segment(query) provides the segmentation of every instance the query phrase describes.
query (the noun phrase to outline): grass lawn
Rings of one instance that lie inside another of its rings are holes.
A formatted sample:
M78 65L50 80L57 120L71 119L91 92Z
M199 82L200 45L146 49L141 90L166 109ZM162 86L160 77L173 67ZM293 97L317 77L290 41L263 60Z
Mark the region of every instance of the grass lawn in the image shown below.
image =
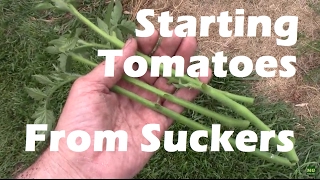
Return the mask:
M47 74L54 70L52 64L56 64L56 57L48 54L44 50L50 40L58 38L60 33L65 32L68 27L76 24L73 20L61 22L59 18L66 19L62 17L54 17L50 14L39 13L33 10L34 3L26 0L0 0L0 86L1 91L0 106L0 178L9 178L32 163L41 152L41 148L36 152L25 152L25 125L34 123L31 117L37 107L36 103L28 96L22 87L27 86L39 86L31 76L35 74ZM316 166L320 172L320 133L315 131L311 122L302 125L306 128L300 129L296 127L305 121L295 116L291 108L283 102L267 102L263 97L259 97L260 101L249 109L259 117L276 132L283 130L295 130L296 140L296 151L301 162L292 168L277 166L240 152L217 152L197 153L188 148L187 152L168 153L161 147L157 153L137 178L311 178L306 173L306 167L310 165ZM223 79L212 79L211 84L221 89L240 94L250 96L250 81L241 81L236 78L228 77ZM57 93L52 101L55 112L59 114L70 86L66 86ZM203 106L233 115L229 110L218 105L206 96L202 95L195 101ZM187 110L184 114L197 121L209 126L216 122ZM89 16L100 15L103 10L103 5L96 9L89 6L85 10L84 15ZM170 130L188 130L190 135L192 131L182 125L176 124ZM78 72L86 73L88 68L77 68ZM319 172L316 178L320 178ZM204 143L209 141L203 139Z

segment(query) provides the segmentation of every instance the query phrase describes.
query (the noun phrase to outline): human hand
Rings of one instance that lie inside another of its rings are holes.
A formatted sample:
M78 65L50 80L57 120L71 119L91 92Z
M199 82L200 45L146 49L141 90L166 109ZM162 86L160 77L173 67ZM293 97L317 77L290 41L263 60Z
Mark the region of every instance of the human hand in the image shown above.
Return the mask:
M136 102L132 101L124 96L113 93L110 89L112 86L117 85L128 90L153 102L157 102L158 97L155 95L130 84L121 79L123 73L123 64L126 58L134 55L138 48L142 52L146 54L150 53L157 42L159 36L157 30L150 38L144 38L132 39L128 41L123 49L123 56L115 59L115 76L111 78L104 77L105 66L103 62L88 74L76 80L71 89L68 98L56 127L55 131L65 131L66 137L73 131L78 130L86 131L91 137L91 144L88 150L81 152L73 152L68 148L66 138L60 138L59 152L50 152L48 148L33 165L17 177L20 178L132 178L141 171L154 153L141 151L141 144L149 144L142 134L142 128L147 124L159 124L161 131L152 133L160 139L172 123L172 120ZM162 56L164 55L171 56L179 55L185 58L185 70L190 64L190 56L194 55L197 45L196 39L191 37L183 38L175 36L169 38L163 38L162 42L154 54L156 56ZM112 152L103 151L99 152L94 152L94 131L111 130L115 132L122 129L128 133L128 148L126 152L121 152L117 151L118 142L116 145L116 151ZM174 93L176 89L173 85L168 85L166 79L162 77L156 78L150 76L149 70L140 80L169 93ZM175 96L191 101L198 95L199 91L185 88L177 91ZM162 99L159 103L168 108L179 113L183 112L183 108ZM208 78L199 78L202 82L207 83L211 77L211 71L209 70ZM80 144L81 140L76 143Z

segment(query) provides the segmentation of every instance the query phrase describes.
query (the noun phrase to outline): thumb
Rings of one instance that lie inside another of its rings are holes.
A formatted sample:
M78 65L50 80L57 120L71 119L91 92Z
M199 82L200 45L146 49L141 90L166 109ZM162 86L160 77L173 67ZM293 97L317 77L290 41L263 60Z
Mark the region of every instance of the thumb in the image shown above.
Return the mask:
M129 57L135 55L135 54L137 50L137 43L135 39L131 37L126 43L123 48L123 55L121 56L115 57L114 72L114 77L105 77L105 61L101 63L91 71L91 72L84 76L85 77L83 78L92 83L96 83L105 85L108 88L110 88L116 84L121 78L124 73L124 68L123 70L124 65L124 61Z

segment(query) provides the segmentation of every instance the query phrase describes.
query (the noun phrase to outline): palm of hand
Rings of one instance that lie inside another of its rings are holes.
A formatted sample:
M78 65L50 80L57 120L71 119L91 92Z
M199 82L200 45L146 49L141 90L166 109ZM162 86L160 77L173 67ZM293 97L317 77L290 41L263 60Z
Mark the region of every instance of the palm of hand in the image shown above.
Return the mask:
M142 134L142 128L147 124L160 124L160 131L152 131L160 139L163 135L164 131L171 125L172 121L166 117L136 102L132 101L124 96L116 94L110 91L108 86L97 80L93 80L98 73L103 77L104 71L95 70L83 78L80 78L73 86L56 128L56 130L66 130L66 138L71 131L80 130L87 132L91 138L91 144L88 150L78 153L70 151L67 146L66 139L60 139L60 153L73 164L76 170L88 178L132 178L141 170L154 153L145 152L141 151L141 144L149 145L149 143ZM177 37L164 39L154 55L169 55L167 56L179 55L184 57L186 61L185 65L188 67L189 58L192 56L196 48L196 43L194 38L186 38L183 40ZM118 151L119 141L116 140L115 151L106 152L106 146L105 141L101 152L94 151L94 131L104 131L109 130L114 132L121 130L127 132L127 151L121 152ZM143 38L139 39L128 47L128 53L123 56L133 56L138 44L141 51L147 54L152 50L158 38L157 31L152 37L147 39ZM116 84L126 89L153 102L159 101L157 96L132 85L120 79ZM140 79L160 89L169 93L173 93L176 89L171 85L167 85L165 78L150 78L148 73ZM198 92L193 90L181 89L175 95L190 101L195 98ZM160 100L162 105L179 113L184 109L167 101ZM211 77L202 80L206 83ZM82 143L79 140L77 144Z
M145 144L149 144L142 134L142 128L147 124L160 124L162 130L166 129L173 122L164 116L145 107L121 95L116 94L112 92L106 93L107 89L100 89L93 85L90 88L82 87L81 92L69 93L73 96L77 97L75 101L70 102L67 107L71 107L76 110L65 111L69 112L61 116L67 120L59 122L57 129L66 130L66 137L71 132L77 130L82 130L88 133L91 138L91 145L87 151L80 153L74 153L67 149L66 142L61 140L62 148L66 148L62 151L68 151L68 156L72 155L68 158L74 159L90 168L85 171L83 171L100 176L95 178L110 176L121 177L131 177L138 173L148 161L152 154L141 151L141 143ZM119 141L116 141L115 147L115 151L111 152L106 152L106 145L104 144L102 151L94 152L94 131L104 131L109 130L115 132L119 130L127 132L128 141L127 151L123 152L118 151L119 145ZM163 131L160 133L155 131L154 133L159 138L161 138ZM73 86L80 89L81 83L78 87ZM126 175L122 173L126 171Z

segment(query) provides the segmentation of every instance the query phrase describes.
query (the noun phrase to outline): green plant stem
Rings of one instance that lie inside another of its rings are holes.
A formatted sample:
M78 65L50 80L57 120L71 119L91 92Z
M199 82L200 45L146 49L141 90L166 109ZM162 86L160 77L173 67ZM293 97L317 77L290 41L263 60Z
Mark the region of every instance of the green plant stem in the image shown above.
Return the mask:
M250 122L246 120L240 120L219 114L206 108L199 106L188 101L178 98L171 94L169 94L154 87L137 79L125 75L124 74L123 79L139 87L149 91L167 100L184 107L192 110L199 113L217 120L221 122L224 125L229 127L233 127L243 129L249 128Z
M73 5L68 3L69 12L71 13L75 16L85 24L91 28L94 31L100 35L112 44L119 48L123 48L123 47L125 43L115 37L109 35L102 30L85 17L80 13L79 12Z
M94 31L104 38L108 41L115 46L119 48L124 48L122 47L126 44L125 43L113 36L111 36L103 31L80 13L79 12L72 4L68 4L69 10L69 12L73 14L75 16L80 20ZM219 90L215 89L216 91L221 93L237 101L247 103L245 104L252 105L254 102L254 98L251 98L237 95ZM148 56L140 52L137 52L136 54L144 58L147 62L149 67L151 67L151 58ZM185 76L181 78L185 80L189 81L191 78L193 82L201 82L197 80L189 77L187 76ZM163 72L163 65L160 65L160 72ZM172 72L173 76L175 75L175 71L173 68Z
M197 105L185 100L176 97L172 95L160 90L141 81L137 79L125 75L121 78L137 86L149 91L170 101L177 104L189 109L193 110L206 116L210 117L219 121L224 125L229 127L233 127L243 129L247 129L250 124L250 122L246 120L240 120L219 114ZM70 56L75 60L82 63L89 65L93 67L97 66L97 64L87 59L73 53L70 53Z
M110 46L96 43L90 43L83 40L78 40L78 43L86 46L89 47L104 48L110 48Z
M112 86L112 91L116 93L121 94L133 100L142 104L147 107L164 115L165 115L170 118L195 130L205 130L209 133L209 137L212 137L212 129L211 129L200 124L185 117L180 114L175 112L160 105L147 100L133 93L118 86L114 86L113 88ZM292 166L296 164L291 163L288 159L278 156L268 152L263 152L258 149L255 149L255 151L247 153L252 154L265 160L269 162L275 163L281 165L288 166ZM230 137L229 141L232 147L236 148L236 143L235 139L231 138Z
M209 86L203 83L200 86L200 84L192 86L196 89L199 89L199 85L204 92L217 100L223 104L229 107L244 118L248 120L256 127L260 130L263 131L271 131L271 129L266 125L257 117L249 110L244 106L224 96ZM296 163L299 161L299 160L294 148L290 151L284 153L291 162ZM275 146L278 145L285 145L278 139L277 135L269 141Z
M181 79L187 82L192 83L191 87L197 89L206 94L212 97L221 103L227 106L249 121L262 131L270 131L270 128L267 126L249 110L247 108L229 98L238 98L234 99L249 104L254 102L252 98L243 97L239 98L238 96L227 97L231 94L221 92L221 91L202 83L201 82L187 76L183 76ZM108 41L114 45L119 48L123 48L124 43L118 39L114 37L110 36L96 26L75 9L73 5L69 4L68 5L70 13L74 15L93 30L103 37ZM285 154L290 161L294 163L298 162L299 160L296 153L294 149L285 153ZM150 67L151 65L151 58L138 51L137 54L145 59ZM277 136L271 140L273 145L283 145L283 143L279 140ZM161 64L160 68L160 72L163 72L163 67ZM175 71L173 68L172 73L174 77Z
M238 120L234 121L228 118L229 117L226 118L217 113L209 111L206 109L183 100L175 97L162 91L147 84L134 79L125 75L124 74L123 79L136 85L140 87L150 91L164 98L177 104L196 111L207 116L214 118L229 125L229 123L235 122L240 120ZM98 65L97 64L93 62L75 54L71 53L70 54L74 59L78 61L94 67ZM271 131L271 129L258 119L257 119L255 125L259 128L264 129L266 129L262 131ZM225 96L221 95L216 98L220 98L220 100L226 103L233 103L235 102ZM236 103L237 104L233 104L237 110L242 111L246 111L245 107L241 105ZM288 152L291 158L292 157L297 156L294 149ZM270 140L274 143L280 143L278 144L283 145L281 141L276 138ZM251 118L255 118L255 114L254 116L251 111L249 111L247 117L253 119ZM205 90L207 90L208 85L202 83L201 87ZM215 96L215 92L213 92L209 91ZM275 141L274 139L278 140L278 142L273 142ZM293 163L299 162L297 161L293 161ZM245 120L243 123L245 124ZM230 121L228 122L225 121Z
M110 47L111 46L101 44L93 43L89 43L82 40L78 40L78 43L82 45L77 47L76 47L72 49L72 52L82 52L88 48L101 48L105 49L105 48L109 49Z
M97 66L97 64L85 58L82 58L84 57L78 55L74 53L68 53L68 55L69 55L75 60L81 63L83 63L90 66L95 67Z

